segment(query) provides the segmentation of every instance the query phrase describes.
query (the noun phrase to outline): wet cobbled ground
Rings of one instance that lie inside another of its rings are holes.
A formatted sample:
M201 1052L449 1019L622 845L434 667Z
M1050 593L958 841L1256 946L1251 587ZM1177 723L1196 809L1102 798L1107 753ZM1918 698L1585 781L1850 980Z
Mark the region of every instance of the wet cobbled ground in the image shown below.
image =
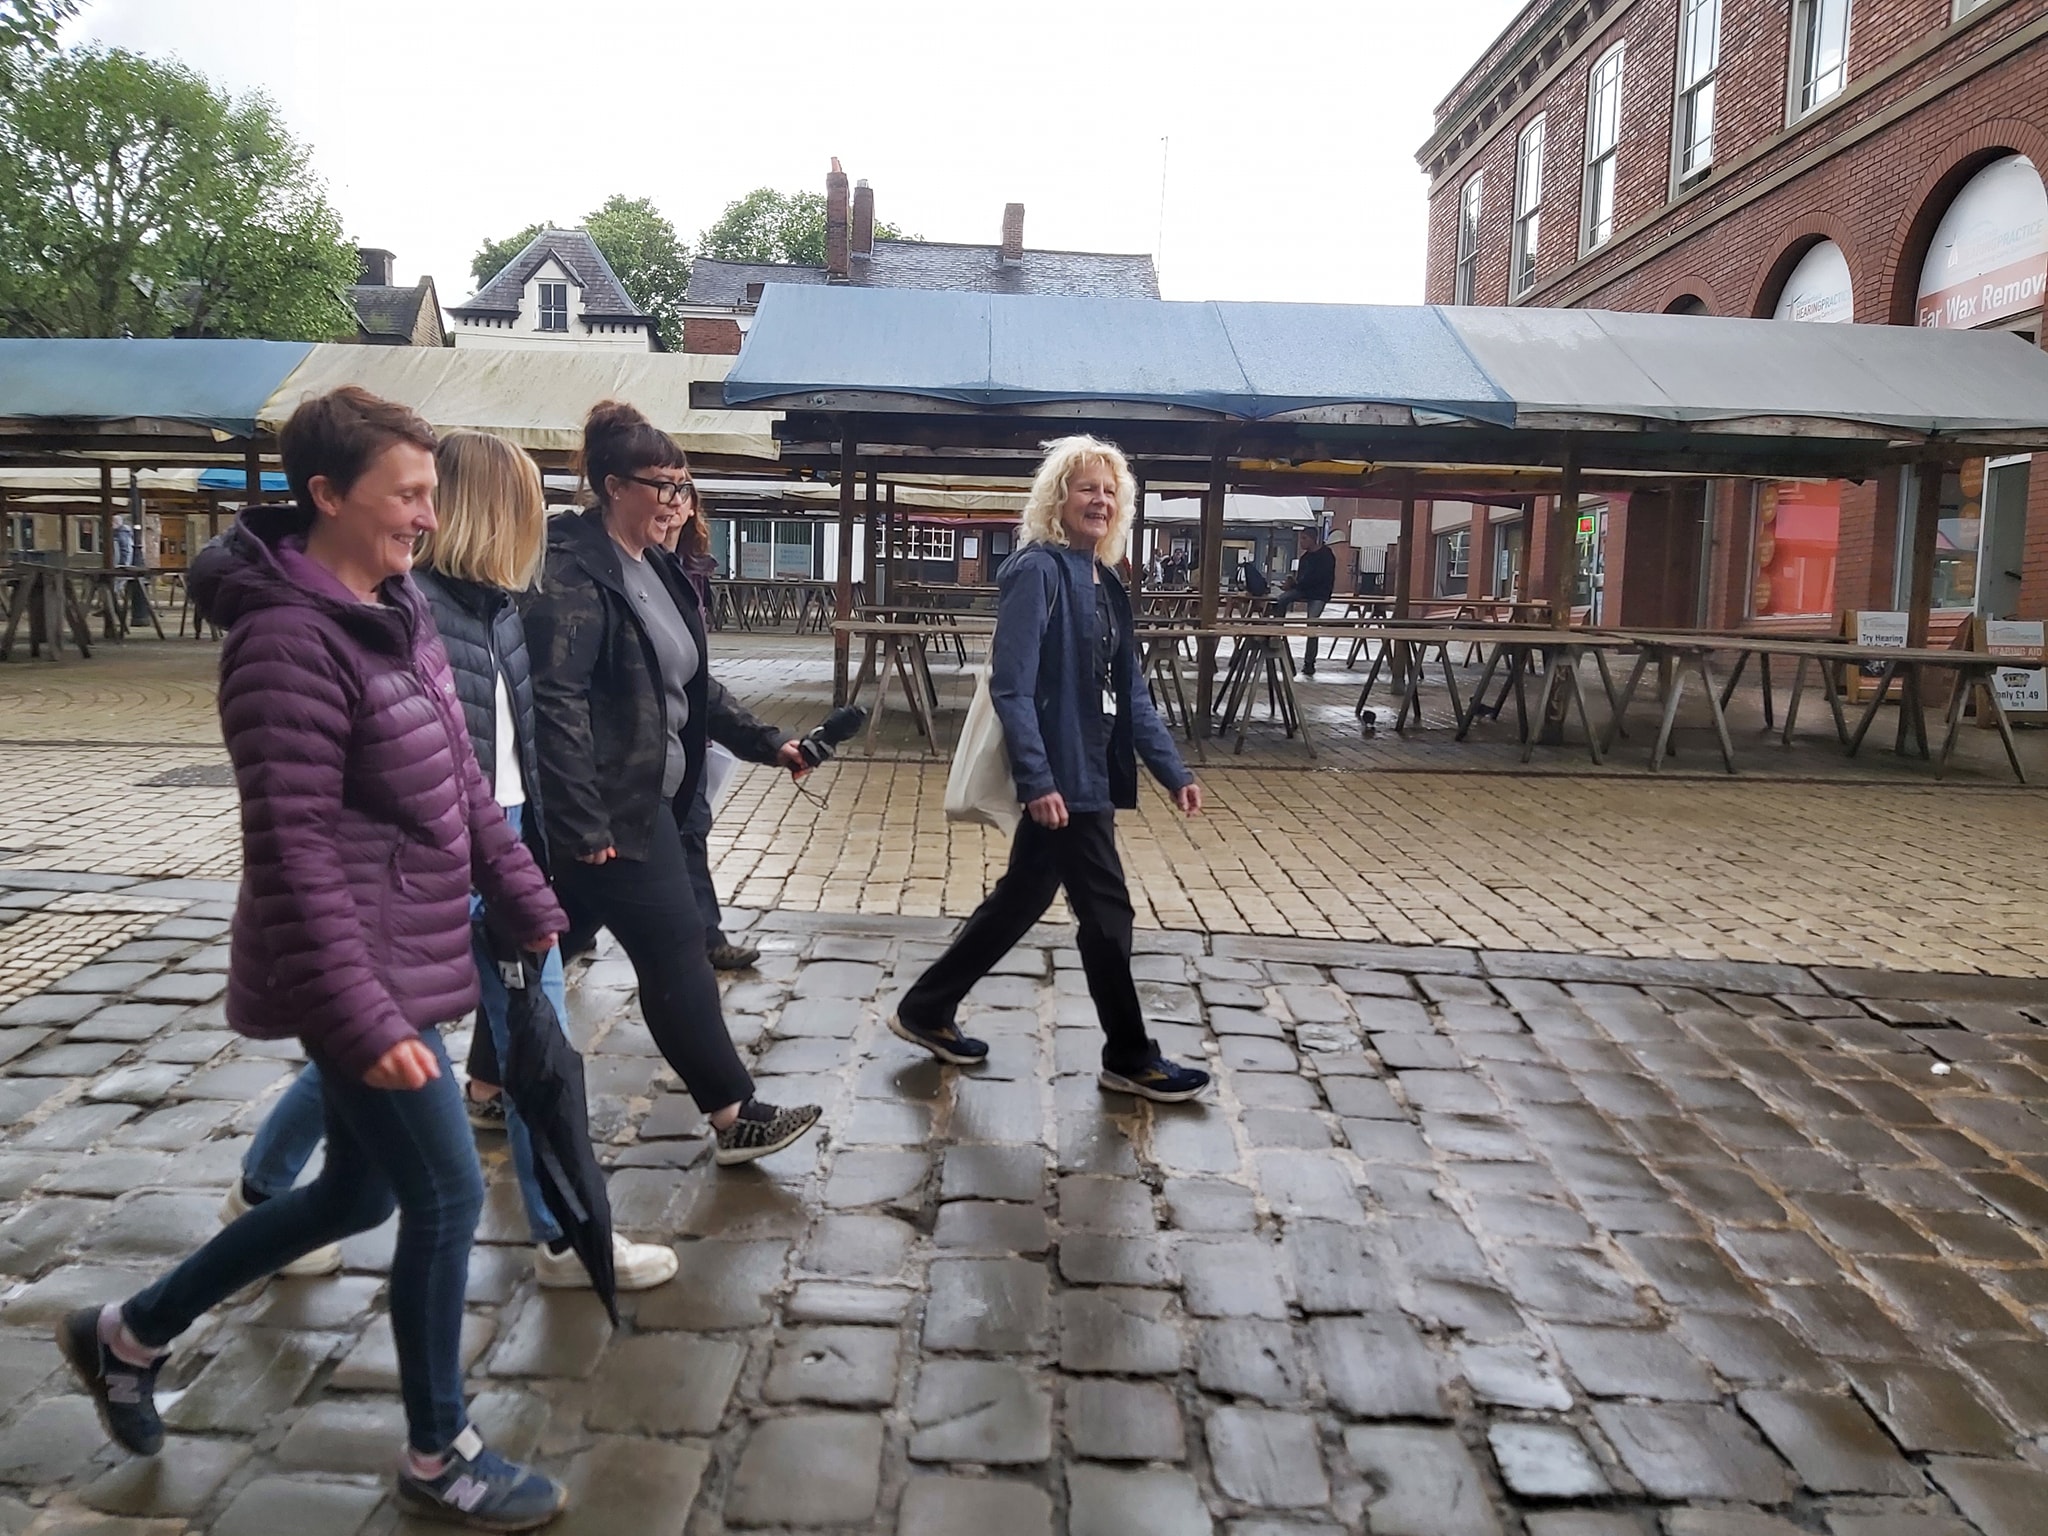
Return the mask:
M1219 1073L1212 1102L1157 1110L1099 1092L1094 1017L1067 932L1040 930L974 994L962 1023L994 1044L981 1070L941 1069L886 1033L892 999L951 930L937 917L738 913L766 954L725 996L766 1098L826 1105L822 1134L752 1169L714 1169L703 1123L651 1047L623 960L606 952L573 976L570 1004L619 1225L680 1254L676 1280L627 1299L617 1332L589 1295L538 1291L501 1136L479 1132L491 1193L471 1268L465 1348L475 1418L495 1445L565 1476L576 1502L557 1530L623 1536L827 1530L921 1536L1309 1536L2043 1536L2048 1505L2048 987L2025 979L1144 931L1137 973L1162 1045ZM163 1382L171 1442L153 1463L112 1450L49 1339L65 1309L122 1296L210 1235L250 1134L296 1065L297 1046L240 1041L222 1023L227 883L0 869L0 950L15 973L0 1033L0 1532L58 1536L346 1536L414 1530L386 1493L401 1426L385 1290L391 1228L349 1241L339 1276L261 1285L184 1337Z

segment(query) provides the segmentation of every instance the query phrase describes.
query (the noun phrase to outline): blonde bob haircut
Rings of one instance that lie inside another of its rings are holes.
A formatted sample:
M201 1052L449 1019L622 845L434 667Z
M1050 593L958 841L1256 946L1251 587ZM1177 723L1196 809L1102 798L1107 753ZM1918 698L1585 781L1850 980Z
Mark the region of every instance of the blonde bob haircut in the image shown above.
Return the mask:
M436 499L437 528L424 536L416 557L420 563L444 575L507 590L524 590L534 585L544 557L546 510L542 479L534 462L522 449L494 436L474 430L457 430L442 437L435 453L439 481Z
M1119 564L1125 556L1135 509L1136 484L1125 455L1116 445L1088 435L1074 435L1044 443L1046 455L1033 478L1021 519L1020 547L1038 542L1067 547L1070 540L1060 515L1075 476L1092 465L1107 466L1115 483L1116 509L1109 530L1095 551L1098 560L1109 567Z

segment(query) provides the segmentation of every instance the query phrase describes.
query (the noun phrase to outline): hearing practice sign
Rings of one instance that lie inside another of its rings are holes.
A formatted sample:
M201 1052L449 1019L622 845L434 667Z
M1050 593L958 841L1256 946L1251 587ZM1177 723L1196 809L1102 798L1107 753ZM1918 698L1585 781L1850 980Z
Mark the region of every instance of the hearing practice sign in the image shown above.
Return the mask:
M2048 194L2031 159L2013 154L1993 162L1964 185L1941 220L1928 251L1919 284L1917 321L1924 328L1974 328L2042 308L2048 284Z

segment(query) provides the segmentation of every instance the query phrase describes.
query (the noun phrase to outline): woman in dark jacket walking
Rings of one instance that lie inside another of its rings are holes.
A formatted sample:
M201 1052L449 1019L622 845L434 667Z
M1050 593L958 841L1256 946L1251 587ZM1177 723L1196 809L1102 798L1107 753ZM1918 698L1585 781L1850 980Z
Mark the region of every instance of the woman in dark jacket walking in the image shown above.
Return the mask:
M989 685L1025 817L1019 822L1007 871L943 954L907 992L890 1022L891 1031L949 1063L968 1066L986 1058L987 1044L962 1034L954 1014L970 989L1020 940L1063 887L1079 925L1079 954L1105 1036L1100 1083L1106 1089L1163 1103L1190 1100L1206 1089L1210 1074L1167 1061L1146 1032L1131 966L1134 914L1114 838L1113 810L1137 805L1136 760L1141 757L1187 817L1199 815L1202 795L1155 709L1138 667L1130 602L1112 567L1124 555L1136 489L1123 453L1108 442L1077 436L1051 442L1027 498L1019 549L1003 566Z
M203 1312L294 1258L401 1214L388 1289L409 1442L398 1472L399 1504L422 1514L506 1532L546 1524L566 1501L558 1483L490 1452L465 1415L460 1338L469 1251L484 1194L480 1168L438 1027L474 1008L479 993L467 915L472 884L484 890L509 932L532 951L550 948L566 920L476 767L443 650L408 574L417 540L434 529L434 434L413 411L347 387L299 406L279 440L297 506L253 509L193 570L194 601L226 629L218 707L241 798L244 872L232 930L226 1017L245 1036L300 1039L321 1070L327 1156L318 1179L250 1210L166 1276L120 1305L74 1311L58 1325L59 1343L117 1441L138 1454L155 1454L164 1439L152 1392L166 1346Z
M442 438L437 448L436 528L422 539L413 573L449 660L454 688L476 760L512 828L545 870L528 649L513 593L532 587L544 550L546 512L541 478L531 459L516 446L482 432L456 431ZM471 1056L469 1119L506 1132L532 1240L539 1283L550 1288L585 1288L591 1281L541 1196L528 1129L495 1086L479 1097L478 1084L495 1085L507 1051L508 994L487 946L473 937L481 999ZM320 1069L309 1065L261 1125L222 1211L227 1220L293 1187L321 1138ZM614 1276L621 1290L643 1290L665 1283L677 1272L680 1260L668 1245L635 1243L614 1234ZM549 951L541 973L542 989L566 1029L567 1010L560 950ZM327 1247L286 1267L286 1274L325 1273L340 1267L339 1247ZM472 894L472 920L484 912L481 894Z
M743 757L768 758L798 773L804 764L795 745L736 712L707 673L704 624L695 591L662 541L694 494L686 455L632 406L606 401L593 409L585 425L583 465L596 505L552 520L542 586L523 611L534 660L534 690L547 838L557 882L581 926L611 928L632 961L649 1032L715 1130L719 1165L749 1162L789 1146L817 1124L819 1107L780 1108L760 1101L726 1029L679 830L704 770L706 743L715 738Z

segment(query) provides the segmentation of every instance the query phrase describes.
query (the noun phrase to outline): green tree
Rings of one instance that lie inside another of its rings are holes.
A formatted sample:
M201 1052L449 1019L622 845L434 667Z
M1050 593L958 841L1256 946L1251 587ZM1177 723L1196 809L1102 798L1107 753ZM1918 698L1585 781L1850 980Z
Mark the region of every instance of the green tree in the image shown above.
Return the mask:
M652 319L665 346L680 348L683 332L682 310L690 278L690 253L671 222L661 215L649 198L630 199L616 193L585 218L584 226L633 299Z
M676 347L682 342L682 307L690 277L690 250L650 199L614 194L581 222L635 304L654 319L656 331L665 346ZM546 228L560 226L537 222L505 238L484 240L472 261L471 272L479 287L491 280Z
M0 328L12 334L55 336L200 335L325 339L353 330L341 289L355 279L357 257L302 148L285 131L260 95L234 100L182 65L156 61L122 50L79 48L44 59L0 103Z
M825 261L825 199L821 193L810 191L788 194L764 186L727 205L720 218L701 234L696 245L700 256L739 262L823 265ZM895 226L877 219L874 231L876 239L916 239Z
M47 52L55 47L59 26L79 12L80 0L0 0L0 58L20 51L31 53Z

